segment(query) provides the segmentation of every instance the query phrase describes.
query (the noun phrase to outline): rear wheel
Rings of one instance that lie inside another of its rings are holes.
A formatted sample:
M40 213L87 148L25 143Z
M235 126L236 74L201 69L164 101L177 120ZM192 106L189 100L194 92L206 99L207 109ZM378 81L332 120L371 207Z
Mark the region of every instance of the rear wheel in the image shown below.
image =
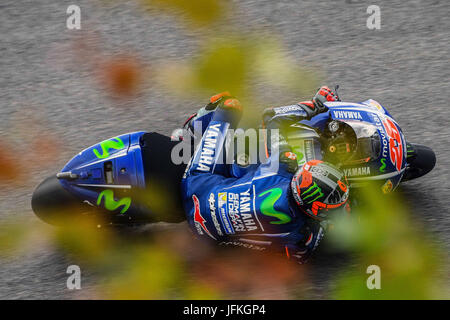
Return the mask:
M47 178L40 184L38 186L33 193L31 203L32 208L35 214L42 220L50 224L59 225L68 219L73 219L89 213L93 210L91 206L83 203L78 199L66 190L64 189L55 175Z
M429 147L417 144L407 143L407 162L408 166L402 179L402 181L406 181L418 178L430 172L434 168L436 161L436 157L434 151Z

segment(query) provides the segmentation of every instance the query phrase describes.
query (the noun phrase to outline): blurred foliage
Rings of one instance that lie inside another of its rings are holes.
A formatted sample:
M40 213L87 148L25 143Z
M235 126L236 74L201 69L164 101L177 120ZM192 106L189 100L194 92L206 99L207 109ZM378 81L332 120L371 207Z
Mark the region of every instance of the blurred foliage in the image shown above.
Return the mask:
M20 223L8 223L4 220L2 220L3 225L0 229L0 257L6 255L16 249L23 245L26 235L29 230Z
M8 152L12 149L4 143L0 147L0 183L5 182L13 181L19 178L20 172L17 164L14 160L13 155Z
M152 228L149 233L131 228L123 230L109 227L102 222L84 219L66 220L60 228L47 229L21 222L4 224L0 231L0 255L28 244L32 248L47 240L71 256L71 260L99 271L101 278L93 298L124 299L215 299L238 298L284 299L301 298L308 294L300 288L311 287L308 266L300 267L276 256L235 248L217 248L193 238L184 224L174 227ZM139 0L152 13L161 11L181 14L189 26L205 32L195 57L184 62L160 61L150 67L136 56L120 54L111 56L101 50L97 35L76 43L74 57L79 64L87 67L113 97L132 97L137 95L146 84L147 78L158 79L174 94L188 97L199 96L205 101L212 94L226 90L239 97L254 118L264 102L258 95L258 84L276 91L288 91L294 96L310 95L317 86L318 79L312 72L284 53L283 44L277 40L277 36L264 33L247 33L229 26L226 19L233 11L229 2L214 0ZM424 231L413 224L403 203L395 194L388 197L381 196L380 192L369 188L362 196L361 203L350 217L338 220L329 235L338 249L354 253L357 267L350 267L333 279L338 284L332 296L339 299L392 299L409 298L414 299L443 297L437 272L441 256L425 237ZM40 166L45 162L51 164L60 146L57 139L35 121L20 119L17 138L31 129L39 134L26 136L33 163ZM3 142L0 151L0 183L18 179L22 170L7 143ZM368 290L366 268L370 265L378 265L381 269L381 290ZM38 168L28 163L28 172L39 172ZM208 29L214 27L214 36L206 36ZM164 200L156 193L148 198ZM161 206L162 202L155 201L154 206Z
M193 238L185 226L178 228L165 228L156 232L128 228L123 230L100 227L101 223L81 219L68 221L53 233L54 242L77 261L81 261L90 268L96 269L101 276L103 285L97 290L97 298L118 299L216 299L227 298L234 294L241 298L265 298L278 299L283 297L294 279L300 279L302 274L295 264L288 263L277 256L263 255L244 250L215 247Z
M254 85L263 82L272 88L290 90L298 97L305 93L312 92L317 85L317 78L309 71L300 67L283 55L280 45L269 36L265 37L250 35L233 37L229 36L210 39L205 41L198 54L193 60L182 63L170 63L160 70L162 77L166 84L177 93L187 95L199 92L203 95L225 91L229 91L243 101L260 107L264 102L259 100Z
M159 9L159 11L165 11L169 13L177 12L186 18L184 21L194 26L205 27L215 22L219 19L229 10L226 5L227 1L213 0L193 0L189 1L179 0L140 0L141 4L148 9Z
M441 299L445 297L445 288L441 288L439 269L442 253L432 245L430 237L412 221L404 200L400 198L399 192L383 196L378 186L372 185L360 190L357 200L358 204L352 214L352 218L342 217L336 221L333 230L329 235L332 243L339 248L347 250L355 254L356 266L344 271L341 276L337 278L337 287L333 297L340 299ZM370 274L366 273L366 269L371 265L379 266L381 271L381 289L368 289L366 282Z
M0 145L0 186L17 187L22 187L28 184L27 178L34 173L42 170L51 165L53 161L57 160L63 150L63 143L59 137L49 128L49 124L39 109L33 106L20 106L11 116L10 121L10 125L6 133L2 138ZM26 157L22 156L26 153Z
M0 232L0 258L4 262L25 252L34 250L39 247L42 246L49 242L48 236L51 229L40 221L31 221L27 218L18 216L14 214L10 217L1 219Z
M137 95L141 91L144 84L144 80L147 74L145 65L136 57L129 55L120 55L110 58L103 58L97 67L99 72L99 79L107 91L111 93L113 97L120 98L132 97Z
M127 99L131 100L141 95L147 86L149 86L152 75L149 63L145 61L135 53L133 49L117 47L114 52L105 49L105 45L106 39L98 32L93 29L79 31L68 43L58 43L49 49L46 58L46 62L51 70L58 71L87 72L91 77L92 82L110 98L119 102L117 105L123 106L123 100Z

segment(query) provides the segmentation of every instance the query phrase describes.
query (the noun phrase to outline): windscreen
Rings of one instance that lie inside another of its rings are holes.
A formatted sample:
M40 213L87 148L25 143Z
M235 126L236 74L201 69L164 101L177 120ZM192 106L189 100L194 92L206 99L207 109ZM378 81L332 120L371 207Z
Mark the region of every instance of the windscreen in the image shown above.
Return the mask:
M381 151L381 140L376 126L371 124L358 121L342 121L352 127L356 135L357 141L356 150L354 154L351 159L353 161L364 160L365 163L371 160L378 159Z

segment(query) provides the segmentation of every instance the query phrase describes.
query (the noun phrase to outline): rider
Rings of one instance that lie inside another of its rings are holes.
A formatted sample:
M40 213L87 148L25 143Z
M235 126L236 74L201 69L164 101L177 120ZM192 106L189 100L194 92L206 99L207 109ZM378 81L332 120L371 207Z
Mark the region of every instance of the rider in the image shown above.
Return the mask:
M342 207L347 201L349 190L342 172L331 164L318 160L310 161L298 169L296 157L281 134L278 143L267 144L268 160L240 177L233 176L228 166L223 160L227 151L225 145L227 130L236 128L242 113L242 107L239 101L226 91L211 98L210 103L188 121L187 126L193 128L196 120L208 125L182 179L182 196L187 219L191 227L199 236L217 241L223 245L235 245L261 250L281 251L289 258L294 258L302 264L317 246L323 236L323 229L320 222L329 218L336 209ZM310 102L304 102L291 106L267 109L264 113L264 124L267 129L279 128L295 119L309 119L315 115L326 110L324 101L335 101L336 97L332 91L323 86Z

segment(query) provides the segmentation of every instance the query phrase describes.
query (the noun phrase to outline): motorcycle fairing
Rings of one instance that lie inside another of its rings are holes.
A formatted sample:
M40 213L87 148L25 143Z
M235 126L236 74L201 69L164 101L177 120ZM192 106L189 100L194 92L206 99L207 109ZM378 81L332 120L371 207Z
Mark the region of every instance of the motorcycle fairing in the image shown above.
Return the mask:
M146 132L134 132L105 140L82 151L68 162L64 167L59 175L62 173L70 173L72 178L59 180L63 187L82 201L92 205L96 204L100 204L104 205L106 209L111 211L116 210L125 213L124 206L118 208L115 204L121 202L117 195L129 194L133 188L145 188L144 170L140 144L140 137ZM130 206L131 198L127 202L127 208ZM110 190L106 194L104 190Z
M376 127L381 141L381 151L378 157L366 162L352 163L344 165L342 168L347 176L349 181L352 185L356 186L367 180L375 180L383 182L390 182L393 190L399 183L406 167L406 141L400 127L383 106L374 100L370 99L360 103L338 102L327 102L326 105L329 110L316 116L310 120L302 120L298 124L314 128L319 131L323 132L329 120L336 120L343 121L351 125L351 123L365 123Z

